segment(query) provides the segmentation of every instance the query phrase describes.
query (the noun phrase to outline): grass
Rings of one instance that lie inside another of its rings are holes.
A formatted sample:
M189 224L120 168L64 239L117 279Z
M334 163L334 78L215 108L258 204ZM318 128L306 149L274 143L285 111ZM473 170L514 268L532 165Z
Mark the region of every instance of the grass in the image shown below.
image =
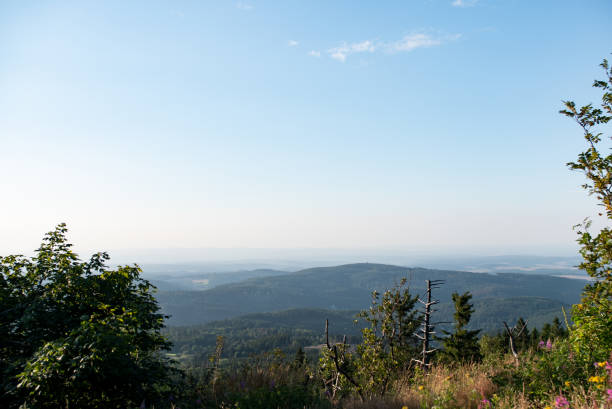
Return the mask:
M545 378L533 383L534 375L543 376L533 369L547 352L530 351L522 356L521 365L517 367L511 355L491 357L483 362L458 365L435 365L426 373L417 370L398 375L389 393L384 396L361 401L356 393L342 394L343 398L334 400L325 395L322 381L315 367L296 364L285 359L279 354L270 354L250 362L228 368L211 375L207 381L192 389L191 402L197 397L198 405L184 404L176 407L187 408L280 409L328 409L335 408L358 409L483 409L487 408L512 409L612 409L612 367L609 363L612 359L595 366L589 375L581 383L566 381L562 388L555 388ZM569 406L563 404L564 400L569 401Z

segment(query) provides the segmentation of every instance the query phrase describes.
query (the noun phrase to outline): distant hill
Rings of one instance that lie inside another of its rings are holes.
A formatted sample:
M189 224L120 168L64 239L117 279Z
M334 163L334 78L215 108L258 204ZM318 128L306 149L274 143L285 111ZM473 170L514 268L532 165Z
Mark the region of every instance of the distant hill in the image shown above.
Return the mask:
M425 280L444 280L445 284L434 293L444 304L449 302L453 291L462 292L471 291L478 314L505 316L508 321L518 317L520 309L516 305L525 305L525 310L548 316L553 311L559 311L562 305L568 305L577 302L585 281L540 275L472 273L468 272L411 268L380 264L360 263L329 267L313 268L291 273L259 277L223 285L204 291L160 291L157 296L164 313L171 315L168 325L190 325L225 319L247 314L278 311L296 308L313 308L335 310L362 310L370 304L370 294L372 290L385 291L406 276L409 281L412 294L422 294L425 288ZM486 323L487 319L484 315L481 322Z
M322 343L325 323L326 318L330 323L330 336L334 339L339 339L344 334L355 337L360 334L359 327L354 324L354 319L357 311L334 311L318 309L293 309L276 312L250 314L235 318L207 323L201 325L166 328L166 332L173 343L173 353L178 354L179 359L192 359L204 361L214 352L218 334L225 337L223 352L225 357L243 358L255 354L259 354L278 348L289 354L295 353L298 348Z
M343 335L347 335L350 342L359 342L361 328L368 323L361 320L355 323L357 311L338 311L305 308L272 312L249 314L238 317L191 326L169 327L166 331L174 345L173 350L182 359L206 360L215 350L217 336L221 335L225 337L224 352L226 357L242 358L279 348L288 354L294 353L298 348L321 344L324 340L324 322L328 318L330 325L330 338L340 340ZM561 303L549 299L534 297L518 297L510 299L485 299L475 302L475 310L469 327L475 329L481 329L483 333L495 333L502 329L502 322L506 321L512 325L519 316L527 319L529 328L540 327L558 317L562 319ZM452 321L453 307L451 303L439 304L438 312L434 316L434 321ZM449 326L439 325L438 330Z
M183 272L163 273L152 273L144 274L146 278L161 291L194 291L210 289L220 285L244 281L249 279L267 276L285 275L290 273L285 271L266 269L256 269L254 270L244 270L229 272Z
M471 257L469 256L446 257L442 257L432 260L424 260L424 263L420 264L428 268L448 270L455 270L475 272L480 273L484 272L493 273L514 273L548 275L572 275L581 276L587 278L587 274L576 268L581 261L580 256L564 257L539 256L531 255L504 255L500 256Z

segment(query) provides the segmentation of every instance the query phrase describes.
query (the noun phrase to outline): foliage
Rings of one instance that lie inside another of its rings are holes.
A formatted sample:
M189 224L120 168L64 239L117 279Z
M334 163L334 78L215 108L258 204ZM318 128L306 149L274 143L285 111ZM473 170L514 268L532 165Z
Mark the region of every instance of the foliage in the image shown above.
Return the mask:
M384 396L394 379L409 367L417 349L417 340L415 334L421 322L421 313L414 308L418 298L410 294L404 277L399 284L381 294L376 291L372 292L370 308L357 314L368 323L368 327L362 329L362 341L357 346L354 354L344 342L331 347L334 351L326 350L320 360L320 368L327 385L332 385L330 394L334 397L339 390L342 394L355 389L361 397Z
M568 337L568 331L561 322L557 316L552 321L543 325L540 331L536 328L529 329L527 326L520 336L515 337L515 349L519 354L523 353L527 353L531 350L536 350L544 348ZM495 334L484 334L478 341L482 355L486 358L492 360L497 360L506 354L510 352L508 334L504 331L500 331ZM525 321L523 318L518 318L516 326L521 328Z
M213 378L211 368L193 368L189 371L188 382L192 384L187 388L192 393L183 395L177 403L180 407L207 408L240 408L244 409L271 408L331 408L331 404L322 392L321 385L321 379L316 376L316 372L304 362L297 363L295 359L289 359L279 349L274 351L256 356L246 361L220 369L218 373Z
M356 362L357 358L350 350L349 345L342 343L335 343L336 348L334 352L326 347L321 350L321 355L318 362L318 374L321 378L326 395L332 400L337 400L351 396L355 391L355 386L347 378L338 371L338 367L344 372L350 374L355 374L356 370ZM337 367L333 355L337 354Z
M480 351L478 340L478 336L479 330L467 330L466 328L474 311L472 304L469 303L472 297L471 293L467 292L461 295L457 293L453 293L452 297L455 307L454 322L455 320L454 332L442 331L448 337L440 339L445 347L441 353L442 359L448 362L454 362L479 361L482 357Z
M322 334L307 330L274 328L252 328L248 329L199 327L193 327L169 328L166 332L174 344L172 352L178 355L182 361L189 361L194 363L205 362L214 351L217 334L223 334L226 340L224 348L224 355L229 358L241 359L279 348L286 353L294 352L298 347L319 344L324 340Z
M579 267L596 280L592 284L586 286L583 292L581 303L573 307L572 312L574 326L571 332L571 339L577 353L583 356L585 360L605 359L612 348L612 229L605 227L595 236L589 232L590 220L586 219L583 224L578 226L580 250L583 260ZM606 154L602 152L604 141L610 141L612 136L605 137L598 129L612 120L612 68L605 58L601 64L606 76L606 80L596 80L593 86L602 90L601 108L596 108L591 104L577 108L573 101L565 101L565 108L561 113L575 120L582 129L588 148L578 155L577 161L568 163L570 169L580 171L586 176L587 180L583 187L591 195L595 195L604 209L608 221L612 219L612 154Z
M357 348L359 359L357 363L357 373L360 379L363 390L370 395L384 395L394 374L404 371L410 366L412 358L416 355L417 351L418 340L415 336L422 319L421 313L415 309L418 297L411 295L406 285L407 281L404 277L394 288L385 291L382 295L376 291L372 292L371 307L358 315L369 323L369 328L362 329L362 341Z
M160 333L164 318L152 294L153 287L140 277L140 269L136 266L125 266L112 270L104 266L109 256L104 253L94 254L88 262L81 262L66 239L67 227L61 224L46 235L35 257L14 256L0 257L0 351L2 378L2 400L10 407L16 407L25 402L30 407L122 407L157 401L170 387L171 366L167 360L161 357L160 352L169 348L169 343Z

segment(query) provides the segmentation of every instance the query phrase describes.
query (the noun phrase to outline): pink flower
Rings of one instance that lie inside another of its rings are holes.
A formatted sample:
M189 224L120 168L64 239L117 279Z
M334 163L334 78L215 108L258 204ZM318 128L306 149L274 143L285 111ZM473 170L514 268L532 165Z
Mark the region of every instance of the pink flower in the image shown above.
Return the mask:
M569 409L570 406L568 400L564 397L561 395L555 399L555 408L560 409Z
M488 399L484 398L479 402L478 407L478 409L492 408L491 407L491 403Z
M608 402L612 402L612 389L607 389L607 391L606 391L608 396L607 400Z
M546 343L546 348L547 350L551 350L552 349L552 345L553 345L550 339L548 339Z

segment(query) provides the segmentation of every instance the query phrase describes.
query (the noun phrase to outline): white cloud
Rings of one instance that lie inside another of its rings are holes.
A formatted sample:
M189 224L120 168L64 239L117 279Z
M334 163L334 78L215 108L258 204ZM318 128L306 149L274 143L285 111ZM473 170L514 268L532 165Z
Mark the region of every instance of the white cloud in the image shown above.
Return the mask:
M312 50L307 54L310 56L316 57L320 57L321 55L320 51Z
M345 43L341 46L332 48L328 50L328 53L332 58L342 62L344 62L349 55L357 53L368 52L373 52L377 49L375 45L371 40L367 40L359 43L347 44Z
M290 47L294 47L298 45L300 43L294 40L290 40L289 42L288 40L288 44Z
M236 7L241 10L245 11L249 11L253 9L254 8L251 4L239 1L239 2L236 3Z
M454 0L451 4L452 6L457 7L471 7L475 5L478 1L479 0Z
M434 46L442 44L442 39L433 37L431 35L422 33L407 35L400 40L389 44L385 47L390 51L398 52L405 51L411 51L418 48L425 48Z
M367 40L362 42L349 44L344 43L340 46L332 48L327 50L327 54L332 58L344 63L348 57L353 54L367 52L372 53L377 51L381 51L389 53L405 52L409 52L419 48L426 48L440 45L452 41L456 40L462 36L460 34L450 35L434 35L426 33L415 33L405 36L400 40L392 42L375 42L372 40ZM316 55L311 51L310 55Z

